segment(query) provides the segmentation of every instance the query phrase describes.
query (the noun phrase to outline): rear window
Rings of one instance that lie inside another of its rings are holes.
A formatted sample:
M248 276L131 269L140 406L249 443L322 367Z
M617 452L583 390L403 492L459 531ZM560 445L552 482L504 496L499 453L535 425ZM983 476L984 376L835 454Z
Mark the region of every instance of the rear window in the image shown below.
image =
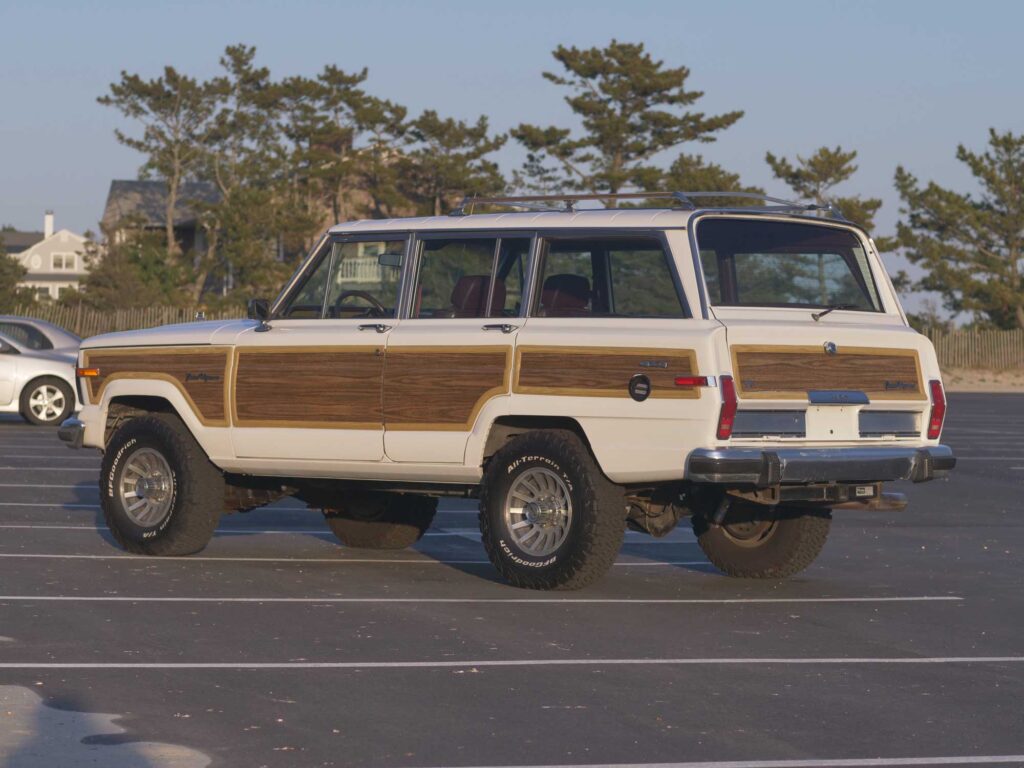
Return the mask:
M53 349L53 345L43 333L33 326L24 324L0 321L0 332L30 349L35 350L48 350Z
M876 286L871 275L866 254L858 237L849 230L811 224L731 219L707 219L698 223L696 236L710 303L721 306L805 307L810 308L832 307L865 311L880 311L881 307Z

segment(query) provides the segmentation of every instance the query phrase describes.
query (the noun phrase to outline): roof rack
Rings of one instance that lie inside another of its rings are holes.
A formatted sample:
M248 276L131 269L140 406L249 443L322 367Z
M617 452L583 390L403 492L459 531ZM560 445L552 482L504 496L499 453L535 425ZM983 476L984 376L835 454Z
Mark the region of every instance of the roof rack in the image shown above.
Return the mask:
M496 205L542 212L576 212L576 203L584 201L670 199L676 203L668 207L695 210L699 207L693 198L713 197L743 198L763 201L766 205L750 207L755 210L794 213L816 213L844 219L839 210L831 204L800 203L753 192L729 191L640 191L620 193L584 193L487 197L465 197L458 206L450 212L451 216L469 216L476 205Z

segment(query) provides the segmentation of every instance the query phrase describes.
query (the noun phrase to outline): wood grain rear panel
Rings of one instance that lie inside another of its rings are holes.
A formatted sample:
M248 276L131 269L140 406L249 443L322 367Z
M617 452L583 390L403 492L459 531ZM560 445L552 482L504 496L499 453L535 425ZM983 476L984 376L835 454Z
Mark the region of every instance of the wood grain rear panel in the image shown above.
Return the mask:
M388 348L384 384L384 420L386 430L413 430L470 431L482 406L491 398L509 392L512 346L486 346L461 348L449 346L414 346Z
M874 400L926 400L917 352L913 350L852 347L840 347L836 355L826 354L823 347L805 346L752 346L738 345L731 348L739 397L767 399L806 399L809 390L860 390Z
M272 427L382 429L381 379L384 362L384 349L378 346L317 347L284 347L238 348L235 353L234 422L237 427Z
M629 398L628 384L635 374L645 374L651 381L651 398L700 398L700 388L674 386L675 376L697 375L696 355L693 350L652 348L522 346L517 349L513 389L514 393L574 396Z
M100 375L86 379L90 402L98 403L104 389L110 382L122 379L143 379L167 381L176 387L183 395L201 423L208 426L228 426L227 409L230 353L226 347L167 347L107 350L85 350L83 357L85 367L98 368Z

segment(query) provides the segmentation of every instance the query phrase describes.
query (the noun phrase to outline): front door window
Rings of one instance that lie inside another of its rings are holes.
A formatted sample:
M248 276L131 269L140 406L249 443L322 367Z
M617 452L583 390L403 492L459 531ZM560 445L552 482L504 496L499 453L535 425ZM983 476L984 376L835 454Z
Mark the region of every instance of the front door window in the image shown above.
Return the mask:
M279 316L291 319L323 319L390 318L395 317L402 260L405 244L404 240L335 242L322 254L302 285L287 302Z

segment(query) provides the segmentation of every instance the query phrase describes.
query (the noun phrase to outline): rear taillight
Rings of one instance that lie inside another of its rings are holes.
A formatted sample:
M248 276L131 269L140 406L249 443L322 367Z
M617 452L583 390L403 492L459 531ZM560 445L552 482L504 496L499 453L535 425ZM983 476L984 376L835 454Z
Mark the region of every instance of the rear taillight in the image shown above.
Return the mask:
M722 398L722 405L717 430L717 439L725 440L731 437L738 405L735 385L732 377L728 375L721 375L719 379Z
M940 380L930 380L931 408L927 432L927 439L939 439L942 430L946 409L946 401L942 384Z

